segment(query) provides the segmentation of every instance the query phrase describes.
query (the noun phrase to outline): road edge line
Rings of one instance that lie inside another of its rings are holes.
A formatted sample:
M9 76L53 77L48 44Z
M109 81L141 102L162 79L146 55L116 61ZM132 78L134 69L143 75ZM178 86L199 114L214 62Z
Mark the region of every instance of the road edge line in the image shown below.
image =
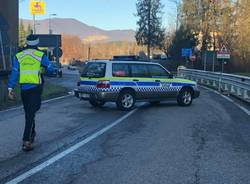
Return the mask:
M198 87L200 87L213 92L217 94L218 95L219 95L225 99L232 103L239 108L249 116L250 116L250 111L244 107L240 105L230 98L222 94L217 91L207 87L199 85L201 86Z
M74 95L65 95L63 96L62 96L46 100L42 101L42 104L44 104L58 100L63 99ZM0 113L3 113L16 110L22 109L24 107L21 105L16 107L15 107L0 111Z
M6 183L7 184L16 184L21 182L51 165L57 161L61 159L80 148L91 141L100 136L106 132L122 122L133 114L139 109L137 108L127 113L112 123L108 125L100 130L81 141L75 144L63 151L44 162L40 164L11 180Z

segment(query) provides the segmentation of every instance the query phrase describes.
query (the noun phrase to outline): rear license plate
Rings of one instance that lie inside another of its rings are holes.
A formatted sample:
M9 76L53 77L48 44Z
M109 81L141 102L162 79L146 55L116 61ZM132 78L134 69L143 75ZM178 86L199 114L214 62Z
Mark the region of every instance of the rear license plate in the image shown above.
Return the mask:
M78 95L82 98L89 98L91 96L88 94L84 94L82 93Z

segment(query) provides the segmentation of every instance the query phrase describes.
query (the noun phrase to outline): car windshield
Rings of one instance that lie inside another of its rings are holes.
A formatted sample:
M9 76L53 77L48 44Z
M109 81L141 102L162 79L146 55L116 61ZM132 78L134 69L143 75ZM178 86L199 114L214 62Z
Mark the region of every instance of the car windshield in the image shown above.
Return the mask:
M98 78L103 77L105 76L106 64L104 63L88 63L85 67L83 71L81 76L84 77L96 77Z

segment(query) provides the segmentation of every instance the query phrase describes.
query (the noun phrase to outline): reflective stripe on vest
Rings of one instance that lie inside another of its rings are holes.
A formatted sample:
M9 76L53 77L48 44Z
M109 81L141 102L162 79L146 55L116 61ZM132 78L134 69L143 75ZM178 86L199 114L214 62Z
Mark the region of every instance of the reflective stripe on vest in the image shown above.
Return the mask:
M30 70L24 70L19 72L21 73L19 74L37 74L38 76L39 72L40 71Z
M41 84L41 77L40 73L41 65L41 61L44 53L41 52L33 49L29 49L27 50L26 50L17 54L16 56L19 62L20 68L20 76L19 83L22 84Z

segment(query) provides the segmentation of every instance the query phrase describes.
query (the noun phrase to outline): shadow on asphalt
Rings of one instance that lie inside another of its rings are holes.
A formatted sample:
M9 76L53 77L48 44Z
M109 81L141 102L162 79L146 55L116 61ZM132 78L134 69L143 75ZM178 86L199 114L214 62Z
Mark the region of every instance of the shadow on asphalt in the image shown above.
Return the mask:
M180 106L175 102L169 101L171 102L161 102L160 104L154 105L149 103L145 103L142 107L143 109L158 108L174 107L182 107Z

